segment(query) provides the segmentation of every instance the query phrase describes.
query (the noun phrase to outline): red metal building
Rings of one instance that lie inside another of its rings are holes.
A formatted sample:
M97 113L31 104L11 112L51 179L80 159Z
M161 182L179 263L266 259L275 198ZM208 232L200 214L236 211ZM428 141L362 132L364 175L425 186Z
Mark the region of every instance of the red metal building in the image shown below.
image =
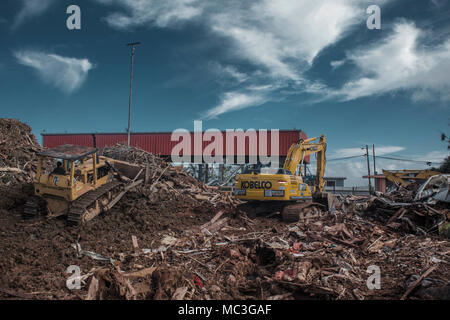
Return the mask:
M64 144L70 144L88 146L94 147L94 135L98 148L114 145L118 143L127 143L127 133L81 133L79 134L42 134L43 138L43 147L50 148ZM146 151L164 156L170 156L172 152L172 148L181 141L171 141L172 132L150 133L131 133L130 144ZM297 143L301 139L307 139L306 134L300 130L279 130L279 156L284 159L290 147L293 143ZM182 138L186 138L189 134L191 141L191 152L189 155L194 156L194 132L184 134ZM271 154L271 133L268 129L267 134L266 145L269 157ZM245 138L245 156L253 155L252 149L249 144L249 139ZM227 138L226 132L222 131L223 147L223 155L227 157L227 152L226 148ZM259 146L260 132L256 131L257 141L256 149L259 153ZM234 148L234 155L238 155L238 143L235 139ZM212 141L203 141L203 151ZM305 161L309 164L309 156Z

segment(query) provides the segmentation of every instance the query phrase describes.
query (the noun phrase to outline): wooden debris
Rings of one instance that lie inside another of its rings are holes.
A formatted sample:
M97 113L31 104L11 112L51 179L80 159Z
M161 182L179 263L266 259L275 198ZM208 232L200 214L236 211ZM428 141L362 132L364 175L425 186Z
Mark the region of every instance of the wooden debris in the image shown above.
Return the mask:
M405 300L409 295L420 283L420 282L435 270L436 270L437 266L436 265L431 267L424 273L413 283L411 285L401 298L401 300Z
M133 249L136 254L141 254L142 252L142 251L139 247L138 245L137 238L135 235L133 235L131 236L132 240Z
M98 279L94 276L92 276L88 291L87 298L86 296L85 300L97 300L98 298L99 283Z
M183 300L188 290L188 287L178 287L175 292L172 296L172 300Z
M153 273L156 269L156 267L150 267L138 271L127 273L123 273L122 275L127 278L131 279L144 278L153 274Z

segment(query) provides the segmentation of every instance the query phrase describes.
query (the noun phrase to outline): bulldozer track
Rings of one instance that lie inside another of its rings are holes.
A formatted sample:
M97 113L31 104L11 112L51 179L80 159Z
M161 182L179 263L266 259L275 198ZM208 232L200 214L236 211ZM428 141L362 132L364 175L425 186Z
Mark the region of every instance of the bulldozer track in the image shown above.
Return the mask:
M26 219L30 219L38 215L39 205L40 198L35 196L34 196L27 200L27 201L24 206L23 212L22 213L24 218Z
M112 190L120 186L124 186L123 182L115 181L110 183L106 184L95 190L88 192L77 199L70 206L67 218L67 224L73 226L77 226L84 222L83 217L89 207L95 204L98 199Z

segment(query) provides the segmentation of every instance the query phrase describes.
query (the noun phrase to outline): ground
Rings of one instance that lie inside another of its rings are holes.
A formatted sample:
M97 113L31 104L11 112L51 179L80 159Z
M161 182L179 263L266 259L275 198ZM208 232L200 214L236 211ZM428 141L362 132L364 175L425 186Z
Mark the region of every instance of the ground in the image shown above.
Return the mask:
M171 299L179 288L187 288L183 298L189 299L399 299L405 293L408 281L412 276L421 274L437 261L442 261L432 275L433 280L438 278L439 298L448 297L448 281L450 272L446 266L450 248L448 241L436 237L420 236L395 232L375 221L366 221L352 214L339 217L327 215L319 219L288 224L282 221L279 214L258 215L235 208L206 205L196 206L172 199L154 204L143 198L140 191L131 192L112 210L78 228L68 227L64 219L47 219L44 215L27 221L22 218L20 209L31 187L23 187L9 194L15 194L15 201L8 210L3 209L0 214L0 244L1 298L52 299L86 299L91 277L88 277L80 290L69 290L65 284L69 276L65 270L71 265L79 265L82 275L91 273L111 286L96 298ZM134 292L120 292L120 286L113 290L117 270L124 274L138 270L145 270L154 267L147 276L130 280ZM368 290L366 280L370 275L366 269L371 265L380 266L381 273L381 290ZM219 230L205 234L200 227L210 221L221 210L226 220ZM87 255L77 255L76 242L85 250L114 259L114 263L96 260ZM139 248L153 249L153 252L136 254L132 242L132 235L137 237Z

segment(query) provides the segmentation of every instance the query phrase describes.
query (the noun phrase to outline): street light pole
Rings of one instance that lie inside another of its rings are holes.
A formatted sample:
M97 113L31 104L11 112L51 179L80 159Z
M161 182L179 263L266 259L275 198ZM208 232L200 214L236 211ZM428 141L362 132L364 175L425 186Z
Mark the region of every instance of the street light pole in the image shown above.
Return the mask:
M135 50L135 46L139 45L141 43L139 42L133 42L135 43L130 43L126 45L131 47L131 63L130 82L130 87L129 106L128 126L128 146L130 146L131 119L131 115L132 95L132 91L133 71L133 66Z

